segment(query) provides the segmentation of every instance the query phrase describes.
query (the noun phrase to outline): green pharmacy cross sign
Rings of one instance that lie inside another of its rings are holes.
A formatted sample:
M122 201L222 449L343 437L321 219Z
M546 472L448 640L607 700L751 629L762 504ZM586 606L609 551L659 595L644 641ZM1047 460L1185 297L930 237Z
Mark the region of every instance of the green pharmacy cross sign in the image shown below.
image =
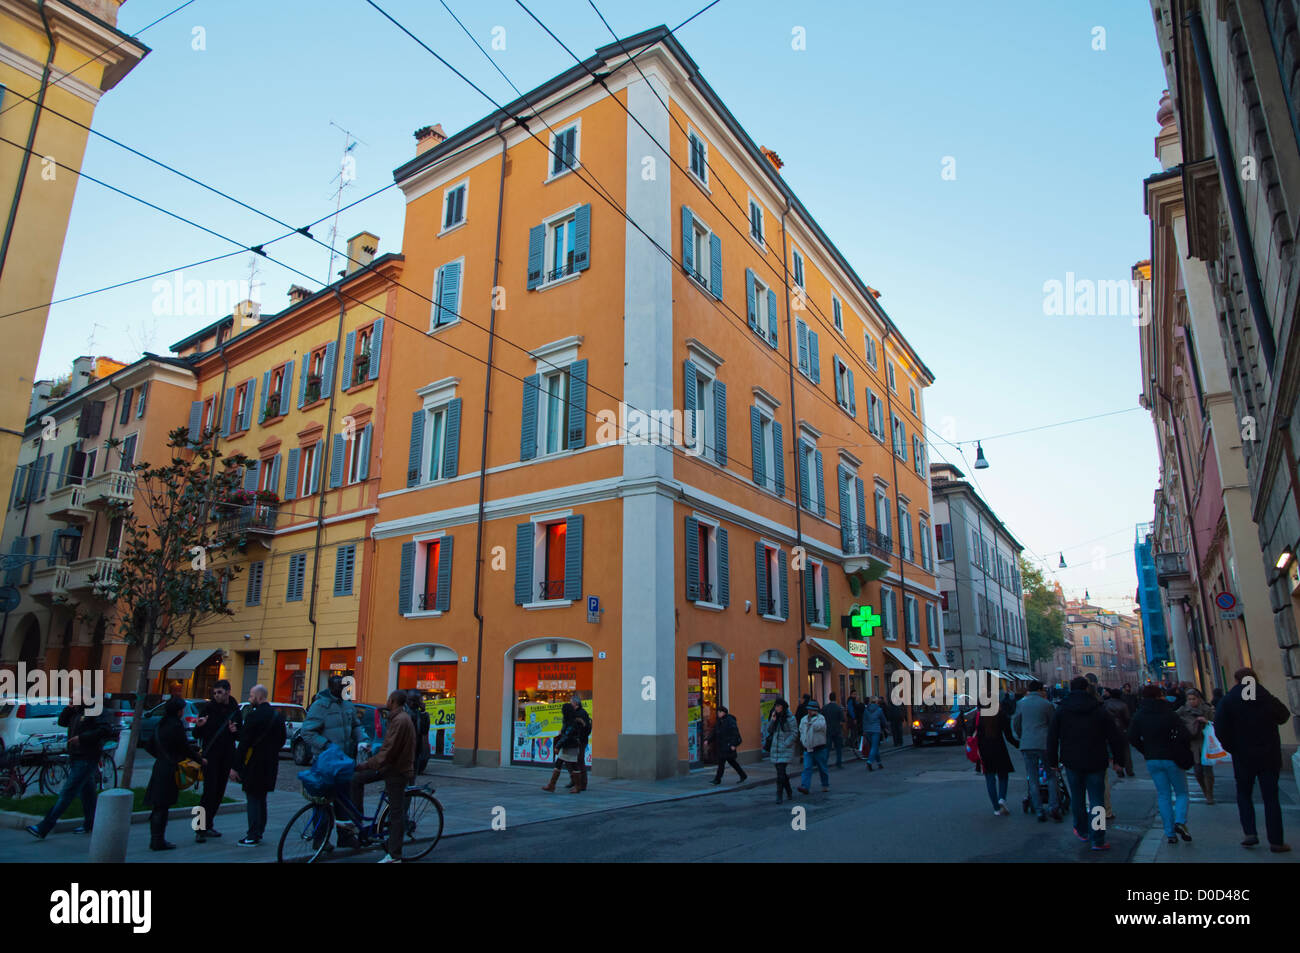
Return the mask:
M849 617L849 625L864 638L870 638L873 629L881 624L881 617L875 613L872 607L868 605L857 607Z

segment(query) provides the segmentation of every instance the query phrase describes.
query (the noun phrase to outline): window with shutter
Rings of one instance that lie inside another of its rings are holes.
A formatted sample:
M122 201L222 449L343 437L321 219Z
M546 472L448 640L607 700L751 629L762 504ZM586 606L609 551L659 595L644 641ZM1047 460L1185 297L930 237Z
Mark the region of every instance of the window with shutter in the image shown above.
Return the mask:
M708 175L707 144L694 130L690 130L688 136L689 170L704 186L708 187Z
M466 216L467 181L449 187L443 191L443 214L442 231L444 232L464 223Z
M435 300L430 331L460 320L462 282L461 277L465 260L461 259L446 264L437 270L435 277Z
M353 583L356 548L355 543L337 547L334 586L333 596L346 596L353 594Z
M579 124L575 123L556 130L551 134L550 141L551 162L549 180L579 168Z

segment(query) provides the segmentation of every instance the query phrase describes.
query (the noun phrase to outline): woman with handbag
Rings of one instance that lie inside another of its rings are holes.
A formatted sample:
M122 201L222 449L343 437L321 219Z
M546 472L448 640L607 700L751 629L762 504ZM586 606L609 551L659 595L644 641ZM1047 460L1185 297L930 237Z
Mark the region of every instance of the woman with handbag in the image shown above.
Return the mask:
M1000 708L995 714L976 713L974 737L981 767L985 778L987 791L995 816L1006 816L1010 814L1005 802L1009 781L1013 766L1006 742L1018 748L1018 744L1012 731L1010 712L1005 708Z
M574 706L570 703L565 703L562 707L562 727L553 744L555 754L554 769L548 784L543 786L543 790L553 792L562 771L567 767L571 780L570 793L580 793L584 788L578 766L584 754L578 747L580 727L575 714Z
M1214 766L1201 764L1201 755L1205 726L1213 722L1214 710L1205 700L1199 690L1193 688L1186 691L1186 703L1175 712L1181 719L1189 735L1195 777L1204 795L1208 805L1214 805Z
M793 800L793 793L787 772L787 766L794 759L796 741L798 733L794 718L788 709L788 703L781 697L775 701L765 732L764 747L776 769L777 804L782 804L783 794Z
M169 809L179 801L179 791L202 777L201 770L196 775L195 768L208 763L187 737L180 715L185 707L185 700L172 696L164 704L164 713L157 728L152 752L155 759L143 802L151 808L150 821L151 842L150 849L157 851L174 849L176 845L165 840L165 832Z
M1180 836L1185 842L1192 839L1186 827L1189 806L1186 771L1193 766L1190 740L1182 719L1176 714L1173 706L1163 695L1163 689L1153 684L1143 688L1139 708L1130 725L1128 739L1131 745L1142 753L1157 790L1157 803L1168 844L1177 844Z

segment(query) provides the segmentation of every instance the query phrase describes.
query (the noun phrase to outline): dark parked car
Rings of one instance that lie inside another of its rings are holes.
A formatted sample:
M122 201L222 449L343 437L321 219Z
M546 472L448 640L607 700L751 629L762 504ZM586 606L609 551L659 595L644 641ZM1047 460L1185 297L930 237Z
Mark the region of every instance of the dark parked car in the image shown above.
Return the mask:
M387 707L354 702L356 709L360 711L362 727L373 753L382 745L388 716ZM301 727L292 733L290 744L294 763L302 766L309 765L312 761L310 749L305 740L301 739Z
M913 744L918 747L927 742L938 743L946 741L963 743L974 725L974 719L978 706L968 695L958 695L951 706L925 705L913 709L912 734Z

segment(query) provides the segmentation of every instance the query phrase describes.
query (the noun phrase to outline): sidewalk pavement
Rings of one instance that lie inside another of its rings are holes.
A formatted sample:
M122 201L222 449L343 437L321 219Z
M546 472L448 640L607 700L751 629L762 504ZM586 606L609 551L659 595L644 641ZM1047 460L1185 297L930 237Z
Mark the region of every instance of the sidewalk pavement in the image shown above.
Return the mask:
M694 770L690 774L662 780L609 779L589 775L588 790L576 795L564 789L568 777L563 775L554 793L541 791L550 774L542 768L522 766L468 768L432 760L416 783L433 787L444 810L444 838L489 831L502 815L508 828L654 803L720 795L732 789L771 786L775 793L775 767L767 761L744 765L748 780L740 785L729 767L720 786L711 785L714 766ZM144 863L274 862L281 833L294 813L306 803L300 792L272 791L268 797L268 821L264 842L256 848L241 848L235 843L245 832L244 803L223 806L214 823L224 837L197 845L187 819L171 820L166 837L177 845L176 851L150 852L148 824L132 824L126 861ZM0 862L39 862L72 863L88 861L89 838L57 830L40 842L24 830L4 829L0 831ZM916 750L909 747L881 749L886 764L903 752ZM381 789L375 784L367 789L367 804L372 811ZM863 765L846 751L844 770ZM232 783L227 796L241 797L240 788ZM797 772L792 772L792 783L798 784Z
M1294 781L1285 773L1281 776L1280 791L1284 837L1294 850L1288 853L1271 853L1264 830L1263 807L1257 790L1254 794L1255 813L1261 845L1245 849L1240 842L1244 837L1238 815L1232 773L1221 768L1217 773L1214 805L1207 804L1194 778L1188 773L1189 805L1187 828L1193 838L1192 842L1167 843L1158 809L1150 827L1131 859L1135 863L1300 863L1300 801Z

